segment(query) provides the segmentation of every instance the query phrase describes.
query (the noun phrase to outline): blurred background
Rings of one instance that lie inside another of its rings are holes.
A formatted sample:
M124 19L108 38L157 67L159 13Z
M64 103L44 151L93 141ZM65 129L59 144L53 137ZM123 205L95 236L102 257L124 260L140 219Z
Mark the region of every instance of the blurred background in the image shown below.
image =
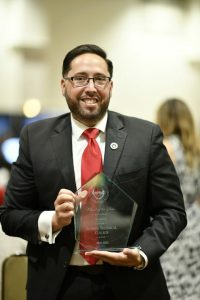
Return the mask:
M171 97L178 97L186 101L193 113L198 129L200 129L200 107L199 103L200 87L200 0L124 0L103 0L99 1L91 0L56 0L0 0L0 128L0 169L0 183L6 181L7 171L18 152L18 139L21 128L28 123L41 118L65 113L68 109L60 90L61 68L64 56L71 48L83 43L94 43L104 48L114 64L114 89L110 109L134 116L154 121L157 107L165 99Z

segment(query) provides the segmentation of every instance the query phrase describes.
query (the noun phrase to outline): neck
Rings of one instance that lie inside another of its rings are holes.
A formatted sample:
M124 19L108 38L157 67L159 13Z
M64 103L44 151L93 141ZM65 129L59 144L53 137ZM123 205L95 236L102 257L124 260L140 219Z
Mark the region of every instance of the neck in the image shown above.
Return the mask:
M94 127L103 117L97 120L98 119L94 120L86 119L82 119L76 118L78 117L73 115L73 118L84 125L88 127Z

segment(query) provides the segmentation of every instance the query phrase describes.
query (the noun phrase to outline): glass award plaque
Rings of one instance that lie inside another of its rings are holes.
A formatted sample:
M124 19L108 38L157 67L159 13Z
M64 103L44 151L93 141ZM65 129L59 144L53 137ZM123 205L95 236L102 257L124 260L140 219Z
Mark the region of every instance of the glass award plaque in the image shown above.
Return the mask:
M81 244L85 242L80 241L82 234L89 238L83 247L79 246L78 251L104 250L109 251L119 251L126 247L134 219L137 208L137 203L123 190L103 173L99 173L90 180L75 193L78 195L84 195L80 200L76 200L74 221L75 227L75 239Z

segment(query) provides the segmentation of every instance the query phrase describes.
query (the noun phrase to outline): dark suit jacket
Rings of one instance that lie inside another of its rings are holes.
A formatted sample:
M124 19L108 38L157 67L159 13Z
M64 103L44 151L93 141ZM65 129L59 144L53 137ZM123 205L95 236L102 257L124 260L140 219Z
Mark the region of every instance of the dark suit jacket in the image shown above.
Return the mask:
M139 271L129 268L108 266L106 273L116 295L116 299L130 299L144 300L151 299L167 300L169 297L159 259L162 254L177 237L186 224L186 218L182 195L176 173L172 163L162 142L162 134L158 126L150 122L131 117L124 116L114 112L109 112L106 134L106 145L104 161L104 173L123 188L138 204L138 208L127 246L140 246L148 258L149 263L146 269ZM73 168L71 130L70 114L66 114L62 116L33 123L22 130L20 142L20 152L17 161L13 166L11 178L9 182L6 194L6 203L1 213L2 227L6 234L19 237L28 240L27 254L29 259L28 278L27 286L28 292L28 300L55 300L62 284L75 243L73 222L62 230L56 239L56 243L52 245L38 240L38 217L43 210L54 210L54 202L60 189L65 188L76 191L75 177ZM118 148L113 150L110 146L112 142L118 143Z

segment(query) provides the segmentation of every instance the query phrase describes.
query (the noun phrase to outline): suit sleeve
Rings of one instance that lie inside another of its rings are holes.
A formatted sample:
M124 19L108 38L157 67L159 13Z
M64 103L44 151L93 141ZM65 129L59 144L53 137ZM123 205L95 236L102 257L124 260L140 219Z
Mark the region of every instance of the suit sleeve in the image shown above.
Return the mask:
M29 148L28 137L28 127L25 127L22 131L20 138L20 144L19 155L17 160L12 167L10 180L9 180L5 197L5 205L1 209L0 214L0 218L4 232L8 235L20 237L33 243L38 243L38 218L41 212L38 209L38 203L37 191L34 178L34 173L31 160Z
M147 209L150 216L150 225L144 228L142 235L138 238L137 243L148 257L149 262L163 254L184 228L187 222L182 193L180 187L180 183L173 164L162 142L163 138L162 134L158 126L155 126L152 134L149 159L149 173L147 183Z

